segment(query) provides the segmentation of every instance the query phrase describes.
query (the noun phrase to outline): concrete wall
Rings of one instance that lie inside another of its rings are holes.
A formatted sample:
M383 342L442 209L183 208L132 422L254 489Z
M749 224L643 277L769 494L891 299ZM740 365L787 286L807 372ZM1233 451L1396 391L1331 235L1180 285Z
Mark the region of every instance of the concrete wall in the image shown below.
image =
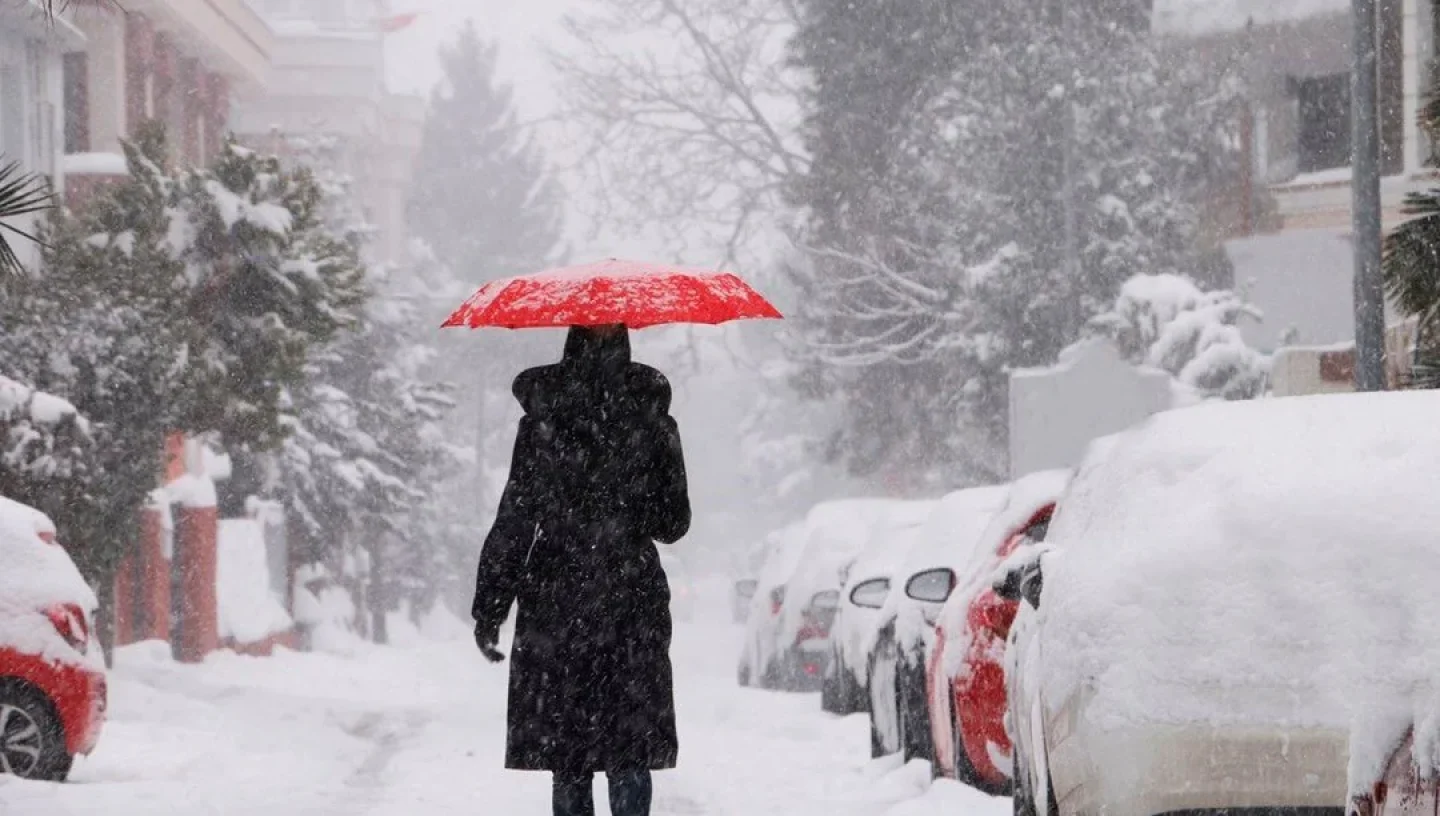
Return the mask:
M1124 430L1151 415L1171 408L1174 402L1170 376L1164 372L1137 368L1122 360L1110 342L1102 340L1090 340L1067 349L1053 368L1013 372L1010 381L1010 465L1012 478L1043 470L1077 466L1091 440Z

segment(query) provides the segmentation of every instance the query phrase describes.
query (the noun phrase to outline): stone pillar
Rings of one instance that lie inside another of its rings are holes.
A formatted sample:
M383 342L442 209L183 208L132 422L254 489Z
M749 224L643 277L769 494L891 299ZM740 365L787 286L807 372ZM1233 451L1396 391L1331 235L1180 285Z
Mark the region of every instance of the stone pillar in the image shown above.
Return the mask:
M165 554L164 510L158 507L147 507L142 512L139 543L135 551L124 559L115 579L115 635L117 644L122 645L153 639L169 641L170 637L171 563Z
M217 555L218 511L214 506L202 507L181 506L177 511L175 529L175 564L181 596L179 633L174 648L176 658L183 662L197 663L218 648Z
M148 639L169 640L171 625L171 561L165 553L166 535L163 508L147 507L142 513L140 553L138 575L141 585L141 605L132 621L136 638L140 640Z

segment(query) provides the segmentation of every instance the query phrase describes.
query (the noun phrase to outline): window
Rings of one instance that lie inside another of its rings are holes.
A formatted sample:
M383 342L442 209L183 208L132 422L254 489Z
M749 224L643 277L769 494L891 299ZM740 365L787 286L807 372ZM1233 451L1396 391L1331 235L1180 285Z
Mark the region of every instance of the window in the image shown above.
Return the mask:
M84 153L90 151L90 122L88 60L86 53L65 54L63 68L64 76L65 142L64 149L66 153Z
M1350 94L1350 78L1346 73L1321 77L1292 80L1298 103L1298 172L1306 173L1349 166L1351 149Z

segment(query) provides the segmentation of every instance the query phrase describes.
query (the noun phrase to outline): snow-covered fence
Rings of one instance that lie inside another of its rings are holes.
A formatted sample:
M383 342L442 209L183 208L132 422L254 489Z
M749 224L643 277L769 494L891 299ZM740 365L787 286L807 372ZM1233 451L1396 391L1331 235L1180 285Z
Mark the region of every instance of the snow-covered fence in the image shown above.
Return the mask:
M1051 368L1016 371L1010 377L1010 466L1012 478L1039 471L1068 468L1078 464L1091 440L1119 432L1151 415L1172 408L1176 401L1170 375L1162 371L1136 367L1125 361L1109 341L1097 338L1074 345L1061 354L1060 362Z

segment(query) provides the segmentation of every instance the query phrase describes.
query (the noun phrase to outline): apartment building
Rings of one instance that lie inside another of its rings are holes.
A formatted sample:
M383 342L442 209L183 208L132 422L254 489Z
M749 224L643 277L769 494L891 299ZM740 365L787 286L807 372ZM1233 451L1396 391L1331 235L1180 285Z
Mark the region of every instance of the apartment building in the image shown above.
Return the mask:
M172 160L180 164L202 164L211 158L231 128L234 105L263 91L269 78L274 36L261 18L242 0L126 0L122 10L79 10L73 15L85 42L64 56L64 165L73 181L70 197L83 197L89 187L125 171L119 143L134 134L140 123L155 119L167 124Z
M386 88L384 41L389 10L385 0L250 0L275 32L274 79L267 93L247 100L239 108L235 130L257 146L283 153L288 136L326 136L338 140L340 169L353 177L365 216L378 232L370 250L375 261L396 262L404 260L408 238L404 210L425 115L424 99L390 94Z
M1325 363L1331 379L1323 380L1318 365L1354 339L1350 81L1353 59L1352 0L1154 0L1152 27L1157 36L1176 40L1192 56L1243 78L1250 103L1243 133L1251 171L1247 205L1215 219L1228 227L1226 248L1234 269L1234 284L1265 312L1265 321L1243 327L1250 344L1265 351L1311 348L1297 359L1292 351L1277 363L1277 377L1342 385L1341 365ZM1416 121L1433 81L1437 23L1434 0L1377 0L1379 105L1384 225L1389 230L1403 221L1406 195L1432 187L1438 178L1431 166L1431 145ZM1391 342L1392 379L1406 363L1404 343ZM1392 314L1392 342L1404 333ZM1307 369L1299 374L1287 369L1298 365Z

